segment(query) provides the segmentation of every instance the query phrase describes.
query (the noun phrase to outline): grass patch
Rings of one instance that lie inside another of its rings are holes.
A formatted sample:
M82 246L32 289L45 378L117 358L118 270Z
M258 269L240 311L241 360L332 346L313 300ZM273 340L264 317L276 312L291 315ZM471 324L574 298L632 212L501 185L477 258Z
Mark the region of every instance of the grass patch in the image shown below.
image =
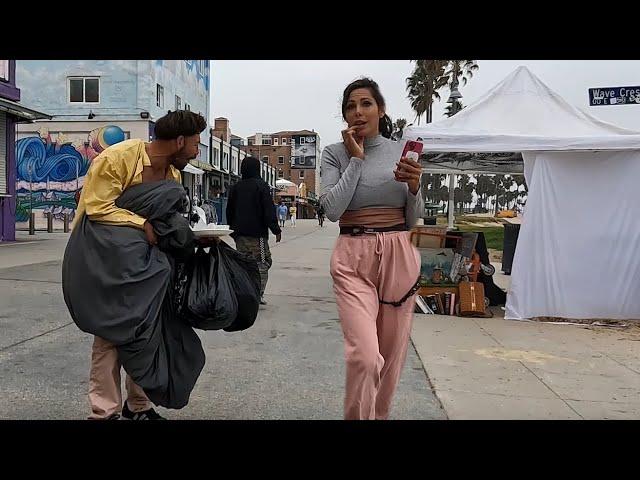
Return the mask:
M503 250L504 232L504 227L477 227L462 225L455 225L459 230L463 232L483 232L484 234L488 250L489 249L493 249L501 251Z

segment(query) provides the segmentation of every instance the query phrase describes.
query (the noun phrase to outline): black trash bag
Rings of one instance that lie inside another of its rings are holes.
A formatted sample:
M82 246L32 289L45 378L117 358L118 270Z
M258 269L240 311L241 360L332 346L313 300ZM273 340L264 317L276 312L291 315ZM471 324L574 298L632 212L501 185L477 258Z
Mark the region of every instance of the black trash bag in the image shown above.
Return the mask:
M231 283L236 294L238 303L238 312L236 317L232 324L224 328L224 331L229 332L245 330L254 324L258 314L260 298L260 275L257 262L250 257L235 250L225 243L221 241L218 245L219 258L220 262L219 268L224 268L231 279Z
M177 317L171 301L172 280L176 270L176 258L187 258L194 253L194 238L187 222L179 213L184 195L183 187L175 181L166 180L136 185L127 189L116 202L118 206L139 214L150 221L159 239L159 247L150 246L142 229L94 222L84 215L74 229L65 250L62 268L62 288L65 302L76 325L83 331L105 339L116 346L120 363L136 384L142 388L153 403L168 408L181 408L187 405L192 391L205 363L205 356L200 339L191 326Z
M195 255L187 262L184 271L182 285L186 277L186 284L178 299L180 316L195 328L203 330L218 330L230 326L238 314L238 301L226 267L222 266L217 248L211 248L208 254L203 248L199 248Z

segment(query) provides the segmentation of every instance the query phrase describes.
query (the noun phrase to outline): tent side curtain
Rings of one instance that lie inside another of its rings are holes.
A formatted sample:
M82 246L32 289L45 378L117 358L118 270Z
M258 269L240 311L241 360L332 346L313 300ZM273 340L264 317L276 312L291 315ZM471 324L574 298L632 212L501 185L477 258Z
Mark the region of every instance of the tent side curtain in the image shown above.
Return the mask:
M636 184L640 174L640 152L573 152L524 154L526 180L529 187L528 196L512 267L511 286L507 298L505 318L518 320L536 317L556 317L568 319L640 319L640 296L637 291L640 284L640 263L637 259L640 242L640 229L636 220L640 215L640 194Z

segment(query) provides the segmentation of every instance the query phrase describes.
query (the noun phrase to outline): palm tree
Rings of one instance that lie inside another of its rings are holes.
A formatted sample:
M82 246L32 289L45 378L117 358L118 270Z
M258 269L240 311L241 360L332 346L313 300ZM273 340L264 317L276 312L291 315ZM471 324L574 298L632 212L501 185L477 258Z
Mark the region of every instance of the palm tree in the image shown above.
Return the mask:
M503 201L502 204L508 209L511 202L516 195L511 189L514 184L514 179L510 175L506 175L502 177L500 186L502 190Z
M467 204L471 203L473 198L472 194L474 187L474 183L470 181L470 176L466 174L461 174L458 178L458 187L455 188L455 196L457 200L455 203L459 205L459 210L461 214L464 214L464 209Z
M521 197L526 197L528 191L527 186L525 179L523 175L517 175L513 177L517 187L517 189L515 192L515 205L520 205L524 204Z
M450 117L464 108L464 107L461 101L457 99L455 99L453 103L448 104L445 108L445 116Z
M491 186L491 182L490 177L481 174L476 177L477 181L475 187L476 192L479 197L479 203L483 209L487 209L487 203L489 196Z
M393 130L392 137L390 137L394 140L398 140L402 138L404 129L407 125L407 120L402 118L398 118L393 124Z
M443 88L448 83L448 79L445 75L445 68L448 62L441 60L415 60L416 65L411 76L406 79L408 95L412 108L416 113L416 118L418 125L422 116L425 115L427 124L432 121L432 108L434 99L440 100L439 90Z
M444 74L447 78L447 82L450 86L454 84L454 79L458 81L462 78L462 85L466 85L469 79L473 78L473 73L480 68L475 60L448 60L445 73Z

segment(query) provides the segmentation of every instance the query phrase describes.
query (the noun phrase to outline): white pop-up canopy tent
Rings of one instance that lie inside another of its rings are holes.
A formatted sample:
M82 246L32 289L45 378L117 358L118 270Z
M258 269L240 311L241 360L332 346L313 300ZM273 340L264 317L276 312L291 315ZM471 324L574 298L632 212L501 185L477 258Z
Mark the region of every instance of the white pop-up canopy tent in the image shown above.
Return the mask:
M640 191L635 187L640 175L640 131L629 130L600 120L570 105L524 67L519 67L480 99L450 118L422 127L409 127L402 138L423 139L425 152L521 152L528 189L527 207L520 232L512 268L511 287L507 297L505 319L523 319L536 317L640 319L640 262L637 256L640 245Z
M292 187L290 186L296 187L296 184L292 182L285 179L278 179L276 182L276 187L281 188Z

